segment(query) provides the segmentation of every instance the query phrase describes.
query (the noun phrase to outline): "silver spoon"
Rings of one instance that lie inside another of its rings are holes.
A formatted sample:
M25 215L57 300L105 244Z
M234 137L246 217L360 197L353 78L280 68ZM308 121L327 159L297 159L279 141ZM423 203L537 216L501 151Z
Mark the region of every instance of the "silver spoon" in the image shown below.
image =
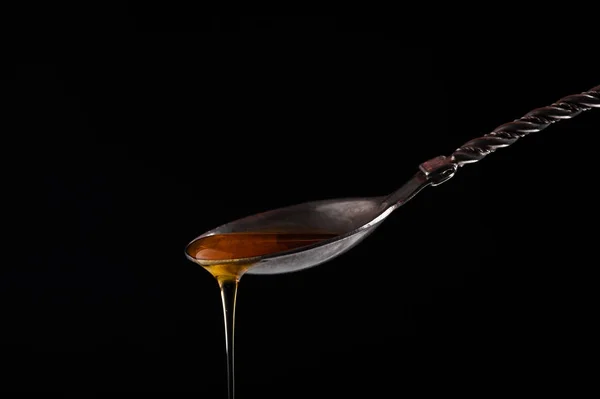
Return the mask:
M245 273L259 275L288 273L316 266L340 255L359 243L370 234L395 210L410 200L421 190L429 185L436 186L449 180L461 166L479 161L497 149L509 146L525 135L543 130L554 122L574 117L587 110L600 107L600 85L591 90L562 98L551 105L533 110L521 118L500 126L492 132L468 142L459 148L449 157L439 156L421 164L417 173L399 189L388 196L326 200L310 202L277 209L247 217L222 225L203 234L192 241L211 235L218 234L246 232L304 232L324 231L338 234L332 238L321 241L315 244L291 250L251 258L236 260L255 264Z

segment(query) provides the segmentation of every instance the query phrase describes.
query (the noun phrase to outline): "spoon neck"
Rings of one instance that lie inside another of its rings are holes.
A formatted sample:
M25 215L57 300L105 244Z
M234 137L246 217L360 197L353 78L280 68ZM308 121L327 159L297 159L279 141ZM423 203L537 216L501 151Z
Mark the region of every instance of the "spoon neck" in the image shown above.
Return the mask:
M392 207L396 208L403 205L415 196L420 191L431 183L423 172L419 171L407 182L401 187L386 197L381 205L385 209Z
M397 190L384 199L382 206L385 209L392 208L394 209L404 204L414 197L419 192L428 185L437 186L447 181L454 176L459 166L454 159L443 156L438 156L423 163L419 166L419 170L410 180Z

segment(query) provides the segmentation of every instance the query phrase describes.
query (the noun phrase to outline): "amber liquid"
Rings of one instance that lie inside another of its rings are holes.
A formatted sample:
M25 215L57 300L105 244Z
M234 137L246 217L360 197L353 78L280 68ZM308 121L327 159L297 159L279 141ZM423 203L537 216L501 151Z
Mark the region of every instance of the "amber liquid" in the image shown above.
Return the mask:
M242 233L218 234L201 238L191 243L187 248L187 254L219 280L233 279L238 280L252 265L252 260L247 258L267 255L299 248L317 243L335 236L335 234L323 233L251 233Z
M212 274L218 281L221 293L225 322L225 330L227 361L228 399L234 399L235 395L233 343L234 333L235 309L238 283L242 275L254 265L256 257L278 253L311 245L336 236L336 234L322 233L247 233L216 234L198 239L189 244L186 250L188 256Z

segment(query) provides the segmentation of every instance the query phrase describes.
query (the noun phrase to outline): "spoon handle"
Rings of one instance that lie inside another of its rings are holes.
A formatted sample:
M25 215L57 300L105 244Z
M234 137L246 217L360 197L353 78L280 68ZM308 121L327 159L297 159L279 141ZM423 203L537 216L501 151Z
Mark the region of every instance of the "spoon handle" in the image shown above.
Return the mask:
M535 109L522 117L511 122L501 125L491 132L483 136L469 141L458 148L448 157L441 156L432 159L420 165L420 169L432 186L438 185L450 179L461 166L479 161L497 149L510 146L520 138L532 133L543 130L555 122L574 117L585 111L595 108L600 108L600 85L589 90L580 94L570 95L562 98L551 105Z

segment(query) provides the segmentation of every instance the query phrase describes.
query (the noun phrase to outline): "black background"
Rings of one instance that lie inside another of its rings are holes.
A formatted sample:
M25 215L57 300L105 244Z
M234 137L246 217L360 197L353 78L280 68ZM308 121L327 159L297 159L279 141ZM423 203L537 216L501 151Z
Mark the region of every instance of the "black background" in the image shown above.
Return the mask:
M205 271L185 259L183 249L190 240L215 226L250 214L310 200L387 194L403 184L424 160L451 153L458 146L532 110L599 84L597 69L582 60L585 54L572 50L550 56L512 47L458 42L423 43L416 37L393 30L400 21L331 17L198 17L185 9L128 6L120 10L84 12L75 19L54 9L51 23L40 12L26 30L15 24L12 37L32 44L27 62L17 58L3 76L3 159L7 164L4 194L7 254L0 276L1 354L6 369L0 376L4 391L43 392L111 397L124 392L216 398L226 397L222 312L216 281ZM593 158L583 156L600 128L598 111L593 110L528 137L477 164L464 167L450 182L426 190L391 216L371 237L349 252L317 268L287 275L243 277L237 311L236 357L238 398L340 397L355 393L368 397L405 395L411 392L486 395L490 392L572 392L592 377L579 359L589 353L594 283L592 279L595 217Z

